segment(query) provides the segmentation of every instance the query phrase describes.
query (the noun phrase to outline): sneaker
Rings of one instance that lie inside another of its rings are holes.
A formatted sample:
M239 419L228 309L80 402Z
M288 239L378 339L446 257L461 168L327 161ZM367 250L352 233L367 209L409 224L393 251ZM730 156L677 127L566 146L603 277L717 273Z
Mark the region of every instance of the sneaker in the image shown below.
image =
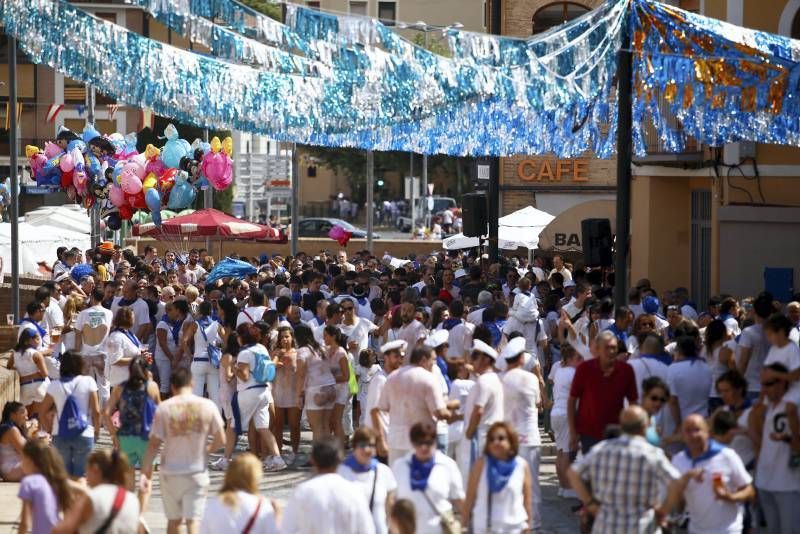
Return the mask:
M214 471L226 471L228 467L229 463L228 459L224 457L221 457L215 461L210 463L209 468Z
M264 462L264 467L267 472L274 472L281 471L287 469L286 462L279 456L273 456L267 458Z
M286 464L292 464L294 463L296 459L296 455L294 452L290 451L283 455L283 459L284 459Z

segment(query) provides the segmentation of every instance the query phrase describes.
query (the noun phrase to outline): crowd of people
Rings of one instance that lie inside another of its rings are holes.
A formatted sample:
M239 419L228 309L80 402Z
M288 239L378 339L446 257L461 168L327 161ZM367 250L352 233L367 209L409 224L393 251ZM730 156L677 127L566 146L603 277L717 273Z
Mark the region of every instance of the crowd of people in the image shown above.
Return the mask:
M60 250L51 275L27 305L9 367L19 374L20 400L4 405L0 427L0 478L20 482L21 532L135 532L147 529L142 518L157 475L169 532L218 532L220 527L242 532L340 533L530 532L543 526L540 466L543 435L555 442L559 498L580 500L582 527L597 532L651 532L666 524L687 525L690 532L797 532L800 527L800 383L800 302L778 303L767 293L744 299L721 295L698 307L683 287L660 293L643 279L630 290L627 305L615 306L609 281L600 270L575 269L561 258L504 258L492 265L473 251L392 258L367 252L243 258L256 268L251 277L205 282L215 263L206 250L164 251L148 245L141 254L106 243L91 251ZM312 466L315 476L295 488L284 510L260 494L263 473ZM209 469L226 472L220 492L208 497ZM301 431L307 427L314 437L310 455L301 452ZM112 436L112 450L97 445L103 429Z

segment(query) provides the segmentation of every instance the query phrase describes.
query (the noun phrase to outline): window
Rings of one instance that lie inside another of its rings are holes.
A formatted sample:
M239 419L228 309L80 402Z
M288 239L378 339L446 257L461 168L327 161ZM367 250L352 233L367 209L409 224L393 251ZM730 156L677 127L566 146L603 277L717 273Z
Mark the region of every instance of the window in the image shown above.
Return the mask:
M532 20L532 34L537 34L576 18L590 11L590 9L580 4L565 1L563 2L556 2L545 6L536 11Z
M320 10L320 1L306 1L306 6L311 9L313 9Z
M394 26L396 19L396 2L390 1L378 1L378 17L381 22L388 26Z
M367 1L350 1L350 13L354 15L359 15L366 16L368 15L367 6Z

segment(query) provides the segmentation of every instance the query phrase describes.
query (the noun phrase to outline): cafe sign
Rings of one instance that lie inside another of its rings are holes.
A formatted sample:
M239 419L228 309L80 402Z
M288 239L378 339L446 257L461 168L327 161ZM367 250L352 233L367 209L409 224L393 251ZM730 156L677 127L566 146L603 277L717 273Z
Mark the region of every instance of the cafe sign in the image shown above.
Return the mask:
M520 162L517 167L517 175L519 179L525 182L540 182L544 183L561 182L573 182L580 183L589 181L588 172L588 160L582 159L542 159L525 159Z

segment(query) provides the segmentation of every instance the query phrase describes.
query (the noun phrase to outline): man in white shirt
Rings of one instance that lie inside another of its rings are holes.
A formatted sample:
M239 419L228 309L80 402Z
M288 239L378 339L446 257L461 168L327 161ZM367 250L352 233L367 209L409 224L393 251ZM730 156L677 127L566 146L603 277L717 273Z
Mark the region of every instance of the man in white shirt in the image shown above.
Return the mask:
M633 369L636 381L636 385L639 399L642 399L642 382L646 379L652 376L656 376L666 383L668 379L668 372L669 366L660 359L664 350L663 340L658 334L652 333L647 334L639 350L639 356L634 358L630 358L627 362Z
M540 452L541 439L538 427L538 410L542 403L539 380L534 374L523 369L526 340L520 336L509 341L500 356L506 362L507 370L502 377L505 418L518 433L520 440L519 455L527 461L531 471L533 488L532 497L533 518L531 528L535 530L541 528L541 489L539 480Z
M740 373L746 378L748 385L748 396L754 399L760 395L760 384L761 372L770 347L763 327L764 323L773 312L773 299L767 295L761 295L753 301L754 323L743 330L738 342L739 352L736 366Z
M52 297L55 285L53 282L48 282L36 289L35 296L36 300L40 302L45 308L45 313L43 321L43 325L48 332L52 332L54 328L63 328L65 323L63 313L56 299Z
M573 322L577 320L578 314L583 311L586 305L586 301L592 297L591 286L583 281L576 289L574 300L563 306L562 309Z
M504 420L504 399L502 383L494 368L498 355L494 349L482 341L474 340L471 357L474 371L477 376L475 386L470 390L463 409L464 419L466 423L465 438L461 443L461 449L458 454L462 460L459 465L463 477L467 479L474 460L471 454L472 449L478 454L484 449L486 435L490 426L495 422Z
M478 308L469 313L466 320L473 325L477 326L483 324L483 311L488 307L492 305L493 299L492 293L484 290L479 293L477 298Z
M199 281L207 272L199 263L199 251L195 249L191 249L188 255L188 261L186 267L186 271L193 274L196 281Z
M264 313L268 309L265 305L265 297L263 292L259 289L253 289L250 294L248 301L248 306L244 307L237 317L237 328L242 324L253 323L261 321Z
M342 312L342 323L338 325L340 330L348 339L348 343L347 350L356 355L368 347L370 332L375 331L378 327L369 320L357 315L356 310L357 303L355 298L347 297L342 300L339 306Z
M128 280L125 284L123 288L122 296L114 298L111 308L112 313L115 317L118 310L123 307L129 307L133 311L134 317L134 324L133 329L137 338L141 340L147 340L151 326L148 304L138 296L138 283L134 280Z
M83 356L88 368L88 375L94 378L98 387L101 408L103 408L110 395L110 386L104 371L105 362L104 349L104 342L110 331L113 318L112 312L102 306L103 291L95 287L90 296L91 306L79 312L74 326L75 330L75 350Z
M341 453L338 445L332 437L314 443L311 458L316 476L298 486L288 502L282 523L282 531L295 534L338 534L346 532L352 534L374 534L375 528L367 502L363 499L352 497L359 494L360 490L355 484L347 480L336 472L341 460Z
M564 277L564 281L571 280L572 278L572 273L565 267L563 259L560 255L555 255L553 258L554 269L552 269L549 276L551 276L555 273L560 273Z
M76 262L77 255L74 250L68 250L63 253L61 261L56 262L53 268L52 279L54 280L64 273L69 273Z
M800 345L800 302L793 301L786 305L786 314L792 324L792 328L790 332L789 339L796 344Z
M406 342L410 349L423 343L427 336L427 330L423 324L415 318L416 314L416 308L414 304L410 302L404 302L401 306L400 311L403 324L398 333L398 337Z
M404 359L406 344L403 340L395 340L381 346L384 362L383 367L370 381L368 388L366 404L363 408L368 415L365 419L365 424L375 430L379 437L377 455L384 460L388 458L387 440L386 435L389 425L389 413L381 410L377 407L389 375L401 366Z
M437 328L448 330L450 332L448 344L447 358L449 361L462 360L466 360L470 349L472 345L472 334L476 326L463 320L464 308L464 303L460 300L453 300L449 306L450 318L440 324Z
M683 439L686 444L686 449L675 456L672 462L674 467L684 476L679 481L690 518L689 533L718 533L741 532L743 525L743 503L752 499L756 495L752 484L753 480L735 451L711 439L708 424L702 416L694 414L688 416L683 423L682 430Z

